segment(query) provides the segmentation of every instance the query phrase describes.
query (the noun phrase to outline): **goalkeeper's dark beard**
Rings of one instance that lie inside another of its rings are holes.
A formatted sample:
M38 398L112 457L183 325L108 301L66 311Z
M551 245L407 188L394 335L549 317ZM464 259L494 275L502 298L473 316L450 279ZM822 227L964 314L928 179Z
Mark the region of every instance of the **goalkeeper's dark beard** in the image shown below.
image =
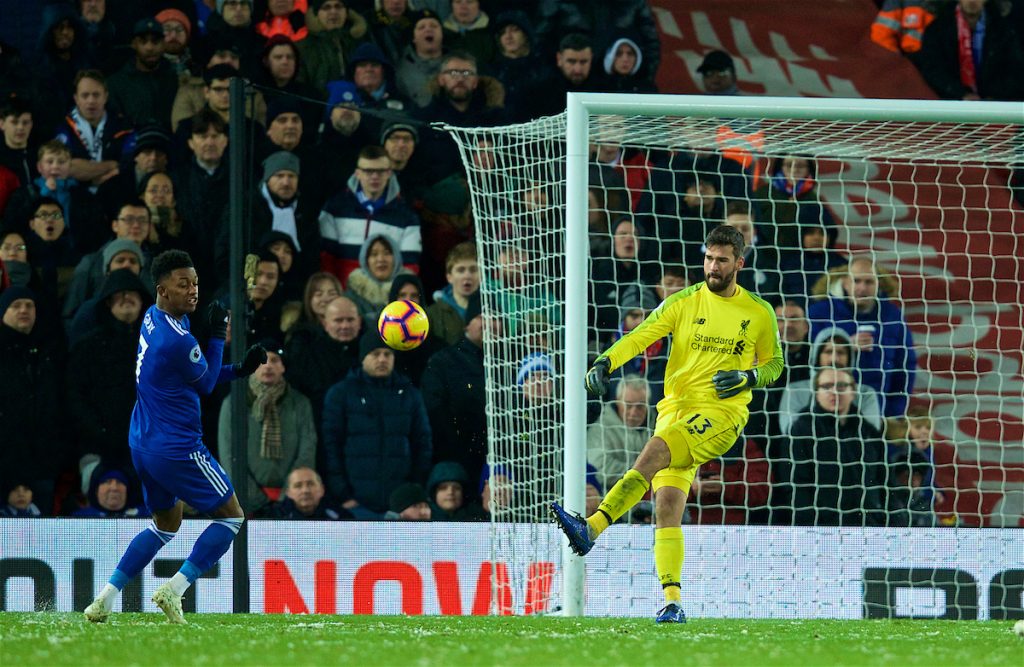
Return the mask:
M738 268L727 275L723 275L720 279L716 278L710 273L705 273L705 283L710 291L717 293L727 290L730 286L734 284L736 275Z

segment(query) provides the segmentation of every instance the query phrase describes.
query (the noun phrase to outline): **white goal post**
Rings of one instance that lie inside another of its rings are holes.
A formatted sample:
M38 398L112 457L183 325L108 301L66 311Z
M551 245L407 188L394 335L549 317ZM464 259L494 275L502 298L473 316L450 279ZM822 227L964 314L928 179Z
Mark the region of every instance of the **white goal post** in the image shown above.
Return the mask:
M503 128L447 128L458 144L467 168L483 272L500 271L505 227L519 225L537 212L536 200L523 209L519 202L539 183L546 189L540 212L554 213L565 223L553 232L556 241L533 238L528 231L519 231L519 246L543 255L555 242L562 276L536 271L535 283L556 297L562 309L561 322L548 322L556 349L551 352L553 372L561 382L562 404L549 408L548 439L565 453L561 470L538 469L538 453L521 455L535 474L560 477L532 487L522 514L494 512L494 560L509 560L512 570L525 569L527 562L560 558L562 581L554 586L566 616L585 613L586 563L563 545L559 556L551 551L565 541L540 528L524 540L522 528L504 533L503 522L539 522L537 508L560 496L569 510L584 513L586 499L588 414L582 379L595 349L587 334L591 296L588 227L595 144L609 142L646 151L723 151L736 141L755 163L766 158L796 155L840 163L842 174L860 174L862 164L876 159L885 166L879 179L890 178L914 192L960 180L956 170L975 168L1012 171L1024 169L1024 106L1013 103L892 100L594 94L569 94L565 115ZM502 406L514 402L516 369L527 367L507 360L521 331L485 335L485 350L488 361L489 433L492 470L516 457L504 442L516 411ZM869 210L861 237L839 225L844 248L867 247L875 262L892 264L893 271L948 272L943 255L918 250L903 258L906 246L898 240L886 249L862 241L887 234L897 227L892 209ZM1024 390L1011 380L1012 365L994 371L1003 390L990 404L1012 414L1024 404ZM938 297L930 311L927 294L918 299L926 317L954 322L953 308L964 303L952 296ZM917 385L920 396L953 395L949 421L957 416L958 391L929 378L927 386ZM1024 456L1002 435L994 439L1007 447L994 455L998 466L1024 464ZM1021 214L1010 204L988 213L992 230ZM485 280L482 292L485 308L501 309L502 295ZM985 207L961 202L963 217L985 215ZM857 187L837 177L828 186L845 195ZM964 229L939 227L942 237L971 232L965 223ZM1005 278L994 265L983 278L996 283ZM870 189L869 167L857 178L865 193ZM983 481L988 454L974 459ZM718 129L728 124L741 130L724 138ZM755 128L759 139L751 146L749 140L747 129ZM921 208L936 208L923 194ZM513 587L526 575L512 572ZM984 202L993 185L984 181ZM859 204L843 203L851 213ZM970 265L969 251L963 250L963 259Z

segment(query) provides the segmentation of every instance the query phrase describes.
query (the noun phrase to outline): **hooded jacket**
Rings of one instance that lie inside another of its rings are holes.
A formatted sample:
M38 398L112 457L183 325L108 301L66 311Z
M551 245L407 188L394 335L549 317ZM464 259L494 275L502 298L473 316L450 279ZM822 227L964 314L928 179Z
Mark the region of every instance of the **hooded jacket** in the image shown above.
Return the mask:
M368 237L360 249L359 260L359 267L349 274L346 294L356 302L361 316L375 321L382 308L389 303L389 295L393 281L399 275L403 273L409 273L403 266L401 252L387 235L378 233ZM394 259L394 264L391 275L385 280L379 280L371 272L368 265L368 257L369 249L378 239L390 246Z
M123 467L130 466L130 453L126 437L136 398L136 383L124 381L134 375L137 358L140 320L151 302L138 278L126 268L111 273L102 291L88 309L92 312L92 322L87 331L75 332L69 356L67 383L67 406L70 420L77 437L77 457L90 453L99 455L104 462ZM130 324L119 321L112 315L105 299L120 291L138 291L143 298L139 319Z
M450 461L443 461L436 464L431 470L426 487L428 500L431 510L431 521L471 521L484 520L486 516L478 502L468 500L471 490L467 473L461 464ZM463 493L463 502L462 506L452 511L443 510L436 502L436 495L437 487L444 482L457 482L461 485Z
M495 40L500 40L500 36L506 26L511 25L517 26L524 32L531 51L525 56L517 58L509 58L504 55L500 47L496 49L494 59L489 70L496 79L501 82L505 90L505 109L509 122L524 122L531 119L529 111L532 107L532 99L536 96L546 94L544 88L548 66L542 56L532 24L525 12L515 10L500 13L493 23Z
M404 482L424 482L429 472L432 453L430 424L420 391L405 377L394 373L385 378L370 377L361 367L355 369L343 380L329 389L324 401L323 430L323 445L326 452L329 491L340 501L353 499L370 511L383 514L387 510L390 493Z
M137 500L131 477L118 468L102 463L94 469L90 478L88 493L88 506L75 511L72 516L79 518L143 518L151 516L145 507L137 504ZM101 507L98 500L98 489L102 481L112 476L116 476L127 486L125 506L120 510L110 510Z
M632 93L653 93L658 91L652 81L644 76L644 59L643 52L638 43L639 38L631 34L627 35L623 34L615 38L605 52L602 63L603 81L603 87L609 92ZM613 71L613 66L617 49L624 44L630 46L636 54L636 60L631 71L625 75L619 74Z
M813 341L809 358L810 374L809 379L790 382L784 387L779 408L779 424L782 435L788 434L792 425L799 416L810 408L814 401L816 375L821 369L816 365L823 345L835 336L844 341L850 350L851 358L850 368L856 368L856 353L851 343L849 334L840 327L832 327L820 331ZM877 391L870 386L861 383L857 377L858 373L853 373L858 382L857 397L854 402L861 417L875 428L881 430L882 426L881 401Z
M85 31L75 8L69 3L50 3L44 6L40 20L41 29L36 53L40 55L35 70L41 82L39 90L46 93L48 104L57 101L66 109L73 103L73 82L77 71L97 65L89 60L88 48ZM57 25L66 20L70 22L75 32L74 40L70 49L70 60L66 61L58 57L54 42L54 30ZM40 118L36 117L36 123L39 124Z

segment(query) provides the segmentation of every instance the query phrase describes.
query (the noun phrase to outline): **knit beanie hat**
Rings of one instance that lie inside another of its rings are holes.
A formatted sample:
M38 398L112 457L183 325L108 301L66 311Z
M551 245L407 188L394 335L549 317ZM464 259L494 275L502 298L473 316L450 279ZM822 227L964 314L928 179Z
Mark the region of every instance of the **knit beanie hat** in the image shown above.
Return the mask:
M391 288L389 292L388 303L398 300L398 295L401 289L411 283L418 291L422 300L424 293L424 288L421 280L416 275L412 274L400 273L393 279Z
M37 299L30 288L19 285L11 285L0 294L0 320L2 318L11 304L15 301L21 299L31 299L34 303Z
M419 143L419 134L417 129L412 123L405 121L393 121L388 123L383 127L380 138L380 144L383 145L391 134L397 131L405 131L411 133L414 143Z
M359 347L360 363L372 352L377 349L388 347L376 332L367 330L362 333Z
M118 253L126 251L132 252L137 256L140 266L144 263L143 253L140 247L136 242L129 239L115 239L107 244L103 249L102 253L103 269L105 274L111 262Z
M298 175L300 174L300 161L296 155L288 151L277 151L266 158L263 162L264 171L262 180L266 182L276 173L280 171L290 171Z
M517 385L523 385L528 377L533 373L543 371L553 375L553 366L549 356L543 353L538 352L534 352L527 355L523 360L517 373Z
M216 10L218 14L223 14L223 10L226 0L216 0ZM251 9L253 4L252 0L244 0L249 4Z
M400 513L409 507L420 503L429 501L423 488L420 484L409 482L399 486L389 495L389 509L393 512Z

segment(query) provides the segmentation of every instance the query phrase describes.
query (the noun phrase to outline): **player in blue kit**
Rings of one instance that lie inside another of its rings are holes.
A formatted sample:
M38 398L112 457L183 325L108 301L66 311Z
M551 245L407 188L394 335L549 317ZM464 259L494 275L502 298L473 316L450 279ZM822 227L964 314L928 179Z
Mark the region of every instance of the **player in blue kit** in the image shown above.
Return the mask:
M185 624L181 602L182 593L225 554L244 521L244 515L227 474L203 444L200 415L200 396L209 394L218 383L249 376L267 359L265 351L259 344L248 349L242 363L222 366L223 349L229 320L228 312L215 301L208 310L210 337L205 356L190 331L189 315L195 311L198 301L198 277L188 253L172 250L155 257L151 269L157 292L156 304L148 309L141 326L136 367L137 400L130 423L129 440L133 462L142 482L145 502L154 520L132 540L102 592L84 611L88 621L102 622L108 619L114 600L121 589L150 563L160 549L174 537L182 521L183 502L215 518L197 540L192 551L178 573L156 590L152 598L172 623Z

